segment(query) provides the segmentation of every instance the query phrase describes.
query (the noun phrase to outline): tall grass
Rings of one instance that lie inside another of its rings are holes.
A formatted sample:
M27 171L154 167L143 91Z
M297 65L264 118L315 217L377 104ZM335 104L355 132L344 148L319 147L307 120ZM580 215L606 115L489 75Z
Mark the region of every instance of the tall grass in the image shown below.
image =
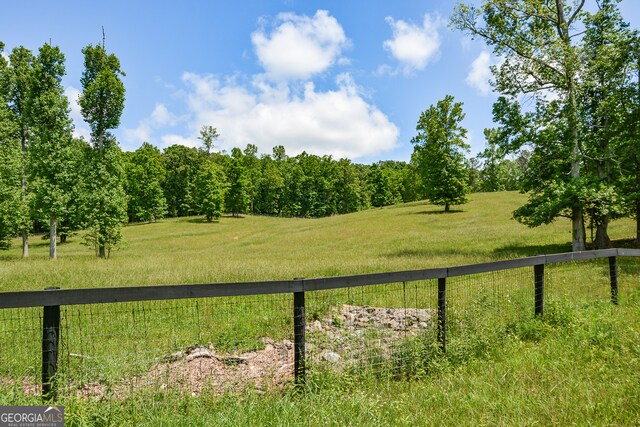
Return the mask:
M34 235L30 240L32 244L28 261L21 259L19 241L0 257L0 291L31 290L54 286L68 288L227 282L329 276L449 266L570 250L570 222L562 220L547 226L530 229L511 219L511 212L525 200L519 193L473 194L469 204L463 206L460 211L443 214L440 208L422 202L370 210L353 214L319 219L278 218L266 217L222 218L219 223L207 223L198 218L169 219L157 223L132 225L124 229L126 246L113 252L109 261L96 259L94 252L80 244L80 236L72 237L68 243L59 246L57 262L48 261L48 244ZM611 223L612 239L625 239L633 236L633 223L628 219Z
M151 388L121 400L98 400L71 398L64 400L67 425L204 426L276 426L463 425L636 425L640 415L640 336L637 326L640 320L640 293L637 289L628 294L625 302L617 307L605 302L577 303L562 299L549 302L545 319L518 320L496 328L480 319L473 342L485 342L480 352L477 346L469 346L453 355L434 355L428 370L402 381L364 376L353 377L322 372L311 377L305 393L298 393L289 388L265 394L249 390L240 395L205 394L199 397ZM4 388L0 394L0 404L41 404L38 398L21 395L18 390Z

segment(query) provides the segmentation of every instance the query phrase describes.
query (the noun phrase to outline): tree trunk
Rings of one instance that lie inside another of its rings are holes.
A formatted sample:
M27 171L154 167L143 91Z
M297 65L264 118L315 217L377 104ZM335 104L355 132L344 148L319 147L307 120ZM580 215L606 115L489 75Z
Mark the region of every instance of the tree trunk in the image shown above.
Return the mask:
M100 246L98 256L101 258L106 259L106 250L105 246Z
M581 251L585 250L585 231L583 221L583 212L581 208L572 208L572 252Z
M57 259L57 218L53 216L50 219L50 250L49 259Z
M572 148L571 169L571 176L574 180L580 178L580 152L578 136L577 103L576 105L575 88L573 78L568 78L569 83L568 86L570 111L569 116L569 124L571 131ZM572 207L572 251L581 251L585 250L584 217L582 206Z
M610 215L606 214L602 220L597 224L596 235L594 243L594 249L606 249L611 247L611 241L608 235L608 227L610 220ZM610 171L608 159L605 160L598 163L598 176L601 181L606 182L610 184ZM606 123L602 125L606 128Z
M580 153L578 129L579 125L576 96L576 77L575 65L577 58L570 57L571 53L571 39L568 31L571 23L566 21L562 1L556 0L557 28L557 33L567 50L563 59L568 100L568 121L571 149L571 176L574 180L580 178ZM583 210L582 206L572 207L572 251L581 251L585 250L585 239Z
M445 209L444 210L445 212L449 212L450 210L450 206L447 202L445 205Z
M636 204L636 242L639 246L640 244L640 201L637 201Z
M66 243L67 239L67 234L60 234L60 243L62 244Z
M29 255L28 238L28 234L26 231L22 231L22 250L23 258L27 258Z
M597 225L595 241L595 249L606 249L611 247L611 241L609 237L607 232L609 220L608 214L601 223Z
M27 131L23 125L21 128L21 146L22 150L21 167L21 174L22 172L21 181L21 201L23 206L27 203L26 198L27 186L26 175L27 177L26 166L27 152L28 148L27 139ZM23 258L27 258L29 256L28 243L28 231L29 230L25 229L21 231L22 236L23 250L22 249ZM21 220L25 220L22 217Z

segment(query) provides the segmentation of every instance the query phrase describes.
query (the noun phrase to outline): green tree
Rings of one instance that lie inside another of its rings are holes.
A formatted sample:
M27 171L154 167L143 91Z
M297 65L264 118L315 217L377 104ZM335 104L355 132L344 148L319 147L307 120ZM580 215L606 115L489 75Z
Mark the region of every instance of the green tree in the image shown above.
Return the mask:
M89 151L87 186L87 222L88 230L85 236L86 242L95 249L98 257L107 258L111 249L117 246L122 240L122 229L127 217L127 199L123 187L125 178L121 152L117 142L110 130L118 127L124 106L125 88L119 76L124 76L117 56L106 52L104 45L88 46L83 49L85 67L81 80L83 91L79 98L82 115L91 128L91 143L93 150Z
M192 148L179 145L173 145L164 149L162 158L166 172L166 177L163 187L165 198L167 202L168 214L171 217L184 216L195 214L196 207L193 197L194 182L200 166L203 160L201 151L196 148Z
M252 213L256 213L256 200L258 196L258 187L261 177L261 164L257 154L258 154L258 147L252 144L248 144L243 152L243 164L245 168L247 177L247 191L249 198L249 211Z
M592 197L586 201L585 212L596 232L594 244L596 248L605 248L611 246L607 230L610 220L623 215L622 193L624 188L621 184L620 164L629 142L625 131L630 95L627 88L633 77L631 71L635 65L635 59L633 53L633 35L624 21L617 7L617 2L612 0L602 0L596 13L586 13L582 60L584 70L582 78L582 86L578 98L580 121L583 128L583 149L585 160L585 173L589 178L585 183L585 192Z
M415 192L415 182L416 176L410 165L405 162L387 160L385 161L380 161L379 164L389 178L391 189L395 203L406 202L417 200Z
M256 213L270 215L279 215L281 210L281 199L283 196L285 183L281 170L273 159L270 156L266 155L261 158L261 174L257 186L257 191L256 200L254 208Z
M167 213L167 204L163 189L166 173L160 150L145 141L140 148L127 156L126 171L127 178L126 185L126 192L129 198L128 209L130 221L140 221L153 222L164 217Z
M201 128L200 132L200 136L198 138L203 142L203 147L207 154L211 154L214 147L214 143L220 136L216 128L212 126L205 125Z
M36 213L38 217L49 222L50 259L57 259L57 229L59 221L67 215L71 202L72 188L76 183L73 168L72 125L69 116L69 107L62 83L62 78L65 73L64 56L58 47L45 44L40 49L34 68L34 77L31 91L32 143L29 151L30 157L30 174L34 189Z
M562 124L561 128L554 124L556 134L547 133L552 139L547 141L537 138L537 142L548 148L553 144L564 146L553 151L561 151L568 161L546 182L542 180L531 196L528 207L522 209L516 217L530 224L537 222L528 220L522 215L548 216L546 211L536 215L536 205L541 208L553 204L558 215L568 209L571 215L572 227L572 247L574 251L585 250L585 236L583 216L584 207L579 200L582 157L580 138L580 125L577 99L579 88L580 64L580 50L574 43L580 30L578 23L582 17L585 0L570 4L565 0L550 2L546 0L484 0L479 9L460 2L456 7L451 21L454 26L474 36L481 37L504 61L501 65L494 67L495 89L499 92L514 98L523 94L528 95L534 99L537 112L550 107L555 114L543 113L546 118ZM561 207L553 200L544 200L546 196L557 197L557 191L568 192L560 198L571 205ZM556 103L548 103L545 96L550 92L555 93L559 99ZM555 188L556 192L549 193L549 188Z
M225 197L225 208L235 216L246 213L250 202L248 190L249 185L243 160L243 152L235 146L232 150L232 158L228 169L226 173L229 185Z
M349 159L342 159L337 162L335 170L334 192L335 191L337 213L344 214L358 211L362 209L363 205L363 184L361 178L356 169Z
M370 167L367 179L371 196L370 202L372 207L380 207L394 204L394 198L388 174L381 168L379 164L374 164Z
M4 44L0 41L0 249L5 249L9 247L11 239L16 233L18 229L18 224L16 220L16 212L20 210L22 192L21 187L22 170L21 166L22 154L19 138L18 125L8 104L10 98L9 91L10 78L7 60L2 56Z
M467 130L460 125L465 116L463 112L461 102L454 102L453 96L447 95L445 98L422 113L418 122L416 129L419 133L411 141L414 145L414 159L418 170L423 180L426 197L433 203L437 205L444 205L445 212L450 211L450 205L459 205L467 202L466 196L469 192L468 181L468 170L465 166L464 153L469 151L469 147L465 141Z
M86 186L84 170L87 153L90 149L86 142L81 138L73 138L70 148L71 159L68 165L69 170L72 177L72 184L70 190L69 202L66 208L64 217L60 218L57 228L57 233L60 239L61 244L65 243L69 237L75 234L85 226L84 212L83 209L87 195L84 190Z
M624 204L630 215L636 217L636 244L640 246L640 34L634 33L631 55L632 66L630 72L633 78L628 81L626 88L626 112L620 135L624 137L625 142L621 148L621 183Z
M12 113L12 118L18 127L18 137L21 145L20 168L21 175L20 184L20 203L14 213L19 232L22 238L22 251L23 257L28 257L28 237L33 225L32 217L30 208L32 195L29 190L28 175L28 152L32 134L31 125L31 95L35 58L31 51L21 46L12 50L9 59L9 65L7 72L9 107Z
M225 179L223 169L211 160L207 160L202 163L194 181L194 193L193 197L199 212L205 215L207 221L211 222L220 218L224 209L224 188Z
M498 129L487 129L484 130L486 142L486 148L478 154L478 159L482 159L482 164L479 171L478 182L476 185L477 191L488 192L518 190L522 172L517 162L506 158L504 152L499 144L500 132Z
M7 249L10 244L11 238L17 233L18 227L15 214L21 206L21 190L20 186L21 178L21 150L19 141L16 136L17 134L17 127L6 104L2 103L0 106L0 249Z

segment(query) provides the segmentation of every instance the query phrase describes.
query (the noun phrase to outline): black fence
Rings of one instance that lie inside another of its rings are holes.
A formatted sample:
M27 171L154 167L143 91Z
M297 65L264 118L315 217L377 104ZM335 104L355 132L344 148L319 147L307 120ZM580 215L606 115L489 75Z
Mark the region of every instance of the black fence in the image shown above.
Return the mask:
M587 297L604 296L614 304L618 304L618 259L622 257L640 257L640 250L611 249L548 255L454 267L337 277L258 282L84 289L49 289L38 291L0 293L0 385L16 382L23 391L42 394L45 399L53 399L60 387L87 395L118 395L124 390L135 391L135 385L187 383L194 393L200 392L207 375L224 373L227 382L215 385L237 387L243 376L258 378L255 367L247 362L280 360L280 364L269 371L273 384L292 379L294 384L304 383L309 366L332 365L344 371L369 367L373 373L413 362L412 351L419 358L424 356L425 342L431 342L438 351L447 352L452 332L457 346L464 345L464 333L490 307L503 321L510 315L532 317L545 315L545 296L556 293L575 294L575 288L584 287ZM565 275L557 266L585 262L594 271L584 283L571 282L571 270ZM635 281L640 276L635 263L624 278ZM177 368L195 378L192 383L174 375ZM208 364L203 374L188 363L194 361ZM602 294L604 274L608 285ZM253 385L266 381L261 377Z

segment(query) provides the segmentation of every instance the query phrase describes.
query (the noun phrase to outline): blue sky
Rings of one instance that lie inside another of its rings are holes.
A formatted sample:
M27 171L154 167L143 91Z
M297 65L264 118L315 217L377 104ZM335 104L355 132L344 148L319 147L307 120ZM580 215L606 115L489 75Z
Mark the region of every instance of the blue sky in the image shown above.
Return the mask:
M411 142L420 113L449 93L464 104L472 155L484 148L483 128L491 126L491 107L495 97L488 85L488 66L496 60L483 44L448 28L448 19L455 2L450 0L410 1L301 1L297 0L207 1L123 1L95 2L70 0L66 1L22 1L5 4L0 19L0 40L6 44L6 52L21 44L35 51L46 41L60 46L67 58L66 92L70 99L77 135L88 134L75 103L83 67L81 49L88 44L100 43L104 26L107 50L120 57L127 97L120 128L115 132L124 150L136 150L145 140L161 148L174 144L198 145L197 134L202 125L216 126L221 136L217 147L228 151L235 146L257 145L261 153L270 153L274 145L284 145L290 156L301 152L350 158L360 163L387 159L409 161L413 148ZM640 1L626 0L620 5L625 17L636 28L640 27Z

